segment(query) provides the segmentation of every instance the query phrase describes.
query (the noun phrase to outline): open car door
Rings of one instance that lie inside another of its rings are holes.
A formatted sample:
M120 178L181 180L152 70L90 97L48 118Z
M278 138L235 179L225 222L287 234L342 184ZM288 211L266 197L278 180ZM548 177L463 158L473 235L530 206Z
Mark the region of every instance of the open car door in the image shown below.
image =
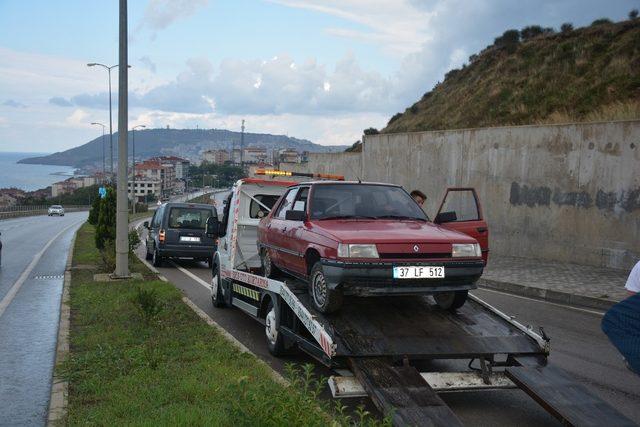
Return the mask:
M445 228L461 232L470 236L476 239L481 247L483 259L486 265L488 257L488 229L487 224L483 217L480 201L474 188L448 188L441 203L434 220L435 223Z

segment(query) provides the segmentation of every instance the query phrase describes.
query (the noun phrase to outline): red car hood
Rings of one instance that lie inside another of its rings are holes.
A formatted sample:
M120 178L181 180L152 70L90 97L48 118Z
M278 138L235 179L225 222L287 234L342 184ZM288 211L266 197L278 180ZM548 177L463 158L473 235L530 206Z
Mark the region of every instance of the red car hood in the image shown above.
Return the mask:
M341 243L376 243L380 244L389 243L476 243L475 239L465 234L444 228L429 222L402 220L328 220L324 221L313 221L312 231L329 236Z

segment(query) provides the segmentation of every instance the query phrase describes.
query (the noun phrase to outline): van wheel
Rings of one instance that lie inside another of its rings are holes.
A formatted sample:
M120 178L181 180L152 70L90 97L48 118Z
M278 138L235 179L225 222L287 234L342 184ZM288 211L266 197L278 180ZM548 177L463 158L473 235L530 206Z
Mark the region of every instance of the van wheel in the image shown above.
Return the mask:
M433 296L438 306L443 309L448 310L454 310L459 308L463 306L467 299L468 293L467 289L463 291L446 292L438 293L434 294Z
M163 263L162 257L158 254L158 251L155 247L152 256L152 263L154 267L161 267Z
M207 265L209 269L212 269L213 265L213 259L214 258L210 257L206 259Z
M265 248L261 250L261 255L260 255L263 272L263 275L268 278L273 278L277 276L279 272L278 268L273 264L271 257L269 253L268 249Z
M153 256L152 253L149 252L149 249L148 244L145 243L146 250L145 259L148 261L152 260Z
M267 308L267 314L265 318L265 333L269 352L275 356L281 356L285 354L284 339L278 329L279 321L279 316L272 302L270 301Z
M226 306L222 292L222 280L220 276L220 270L218 265L215 265L212 270L211 291L211 297L213 306L217 308L222 308Z
M323 313L331 313L336 311L341 307L343 300L343 294L341 289L330 289L326 282L321 262L317 261L314 265L311 271L309 282L309 291L312 297L314 307L319 311Z

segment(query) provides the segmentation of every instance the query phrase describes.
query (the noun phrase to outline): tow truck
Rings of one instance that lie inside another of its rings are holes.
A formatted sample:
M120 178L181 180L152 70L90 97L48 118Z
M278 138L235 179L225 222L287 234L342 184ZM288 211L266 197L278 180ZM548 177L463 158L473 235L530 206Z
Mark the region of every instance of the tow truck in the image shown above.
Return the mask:
M207 232L220 240L212 262L211 296L213 305L218 308L234 306L264 325L268 349L276 357L299 349L336 372L328 381L334 398L368 396L383 414L391 414L393 425L459 426L463 424L440 397L439 393L501 389L521 389L565 425L587 425L630 426L634 423L573 379L567 372L549 363L550 341L543 328L536 330L519 322L476 296L470 295L466 304L457 310L441 310L430 296L399 296L391 298L349 298L338 313L324 314L314 310L306 283L293 279L266 278L262 274L257 242L257 225L288 187L299 182L281 179L297 177L338 179L341 177L266 170L257 172L273 178L245 178L236 182L225 202L222 220L212 216L207 224ZM464 360L468 369L459 369Z

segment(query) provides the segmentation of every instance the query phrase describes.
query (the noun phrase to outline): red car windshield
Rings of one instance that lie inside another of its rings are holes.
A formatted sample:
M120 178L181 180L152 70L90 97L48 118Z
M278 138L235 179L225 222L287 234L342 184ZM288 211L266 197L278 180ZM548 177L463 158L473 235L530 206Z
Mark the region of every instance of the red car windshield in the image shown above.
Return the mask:
M408 219L425 221L429 220L424 212L410 196L406 191L399 187L370 184L320 184L315 185L311 194L310 209L310 217L317 220L358 218L375 219Z

